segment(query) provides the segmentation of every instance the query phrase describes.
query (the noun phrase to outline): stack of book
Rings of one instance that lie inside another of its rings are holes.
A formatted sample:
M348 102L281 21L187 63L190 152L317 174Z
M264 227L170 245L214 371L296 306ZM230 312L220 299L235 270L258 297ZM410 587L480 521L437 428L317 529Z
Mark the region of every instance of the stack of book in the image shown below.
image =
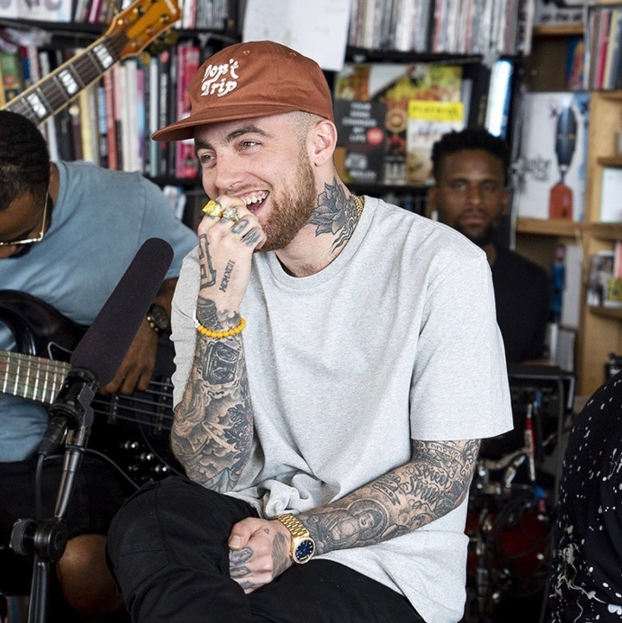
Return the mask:
M114 65L96 82L81 91L70 104L45 122L42 127L47 139L52 159L75 160L86 160L114 170L138 171L151 177L172 177L184 179L195 179L199 173L192 142L156 143L149 138L157 129L189 114L188 83L200 64L214 52L211 48L199 46L191 42L183 42L154 56L128 59ZM20 46L15 54L0 51L0 77L3 87L1 92L7 102L19 96L22 91L82 51L78 49L38 49L31 46Z
M589 89L618 89L622 88L621 44L622 40L622 6L614 6L601 5L589 7L586 36L586 57L585 66L587 85Z
M480 54L486 56L528 54L531 47L531 34L535 0L352 0L348 45L369 49L462 54Z
M113 6L120 4L101 0L59 0L55 2L30 2L22 0L4 0L0 5L0 18L45 21L64 23L108 24L114 16ZM179 0L179 7L181 11L181 18L175 27L187 29L201 29L213 31L226 31L232 29L232 23L237 13L238 0ZM119 9L124 10L130 5L131 0L123 0Z

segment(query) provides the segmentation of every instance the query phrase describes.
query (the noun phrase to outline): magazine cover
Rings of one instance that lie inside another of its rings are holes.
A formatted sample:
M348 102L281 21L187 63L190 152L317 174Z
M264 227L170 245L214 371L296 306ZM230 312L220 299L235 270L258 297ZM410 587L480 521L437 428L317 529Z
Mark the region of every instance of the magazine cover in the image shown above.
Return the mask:
M338 144L335 153L335 163L340 176L346 184L353 182L360 183L381 184L384 178L385 126L386 107L383 103L375 101L343 100L336 100L334 105L335 117L338 133Z
M442 106L430 106L429 102L443 102L460 103L462 94L462 68L458 66L437 65L428 63L402 64L380 63L364 63L360 64L346 64L335 80L335 105L341 100L371 101L380 103L385 107L384 128L384 162L382 183L387 184L422 184L431 180L430 153L432 144L447 130L463 127L463 120L457 122L453 119L461 107L452 106L451 111L439 110Z
M589 108L589 92L543 92L525 94L522 132L520 139L520 154L517 167L518 178L515 196L516 210L519 217L543 219L565 219L579 222L583 219L587 141L587 128Z
M610 283L614 278L614 269L615 255L613 251L602 251L590 256L589 261L589 271L588 275L586 303L590 306L608 306Z

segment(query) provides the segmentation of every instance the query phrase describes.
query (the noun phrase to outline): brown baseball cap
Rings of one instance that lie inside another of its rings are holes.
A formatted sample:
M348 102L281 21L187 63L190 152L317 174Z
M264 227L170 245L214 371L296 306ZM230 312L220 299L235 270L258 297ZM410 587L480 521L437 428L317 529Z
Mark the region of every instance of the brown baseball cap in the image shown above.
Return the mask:
M269 41L256 41L227 46L204 62L191 79L189 90L191 109L190 115L155 132L151 138L158 141L172 141L193 138L195 126L219 122L273 115L296 111L310 112L333 121L333 106L330 90L322 70L315 61L283 45Z

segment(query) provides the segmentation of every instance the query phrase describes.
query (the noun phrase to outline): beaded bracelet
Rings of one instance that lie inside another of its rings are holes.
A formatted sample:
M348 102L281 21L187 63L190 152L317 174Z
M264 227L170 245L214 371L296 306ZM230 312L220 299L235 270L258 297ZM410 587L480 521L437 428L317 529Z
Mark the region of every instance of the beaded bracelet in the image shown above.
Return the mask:
M222 339L230 337L238 334L242 332L246 326L246 322L244 318L240 317L239 324L234 328L224 331L214 331L207 328L198 322L196 328L199 333L207 337L218 339Z

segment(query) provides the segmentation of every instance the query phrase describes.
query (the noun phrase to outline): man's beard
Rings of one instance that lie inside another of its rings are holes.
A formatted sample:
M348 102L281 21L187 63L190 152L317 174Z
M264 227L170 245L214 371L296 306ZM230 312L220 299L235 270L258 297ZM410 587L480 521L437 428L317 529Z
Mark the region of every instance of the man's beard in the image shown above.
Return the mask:
M291 189L286 189L277 197L271 195L272 209L267 222L262 226L267 239L258 251L271 251L285 248L295 237L308 221L316 207L317 199L317 194L313 172L311 165L306 154L301 154L296 167L296 174Z
M479 247L483 247L495 241L496 234L496 230L492 223L490 223L482 230L475 233L457 223L455 229L461 233Z

